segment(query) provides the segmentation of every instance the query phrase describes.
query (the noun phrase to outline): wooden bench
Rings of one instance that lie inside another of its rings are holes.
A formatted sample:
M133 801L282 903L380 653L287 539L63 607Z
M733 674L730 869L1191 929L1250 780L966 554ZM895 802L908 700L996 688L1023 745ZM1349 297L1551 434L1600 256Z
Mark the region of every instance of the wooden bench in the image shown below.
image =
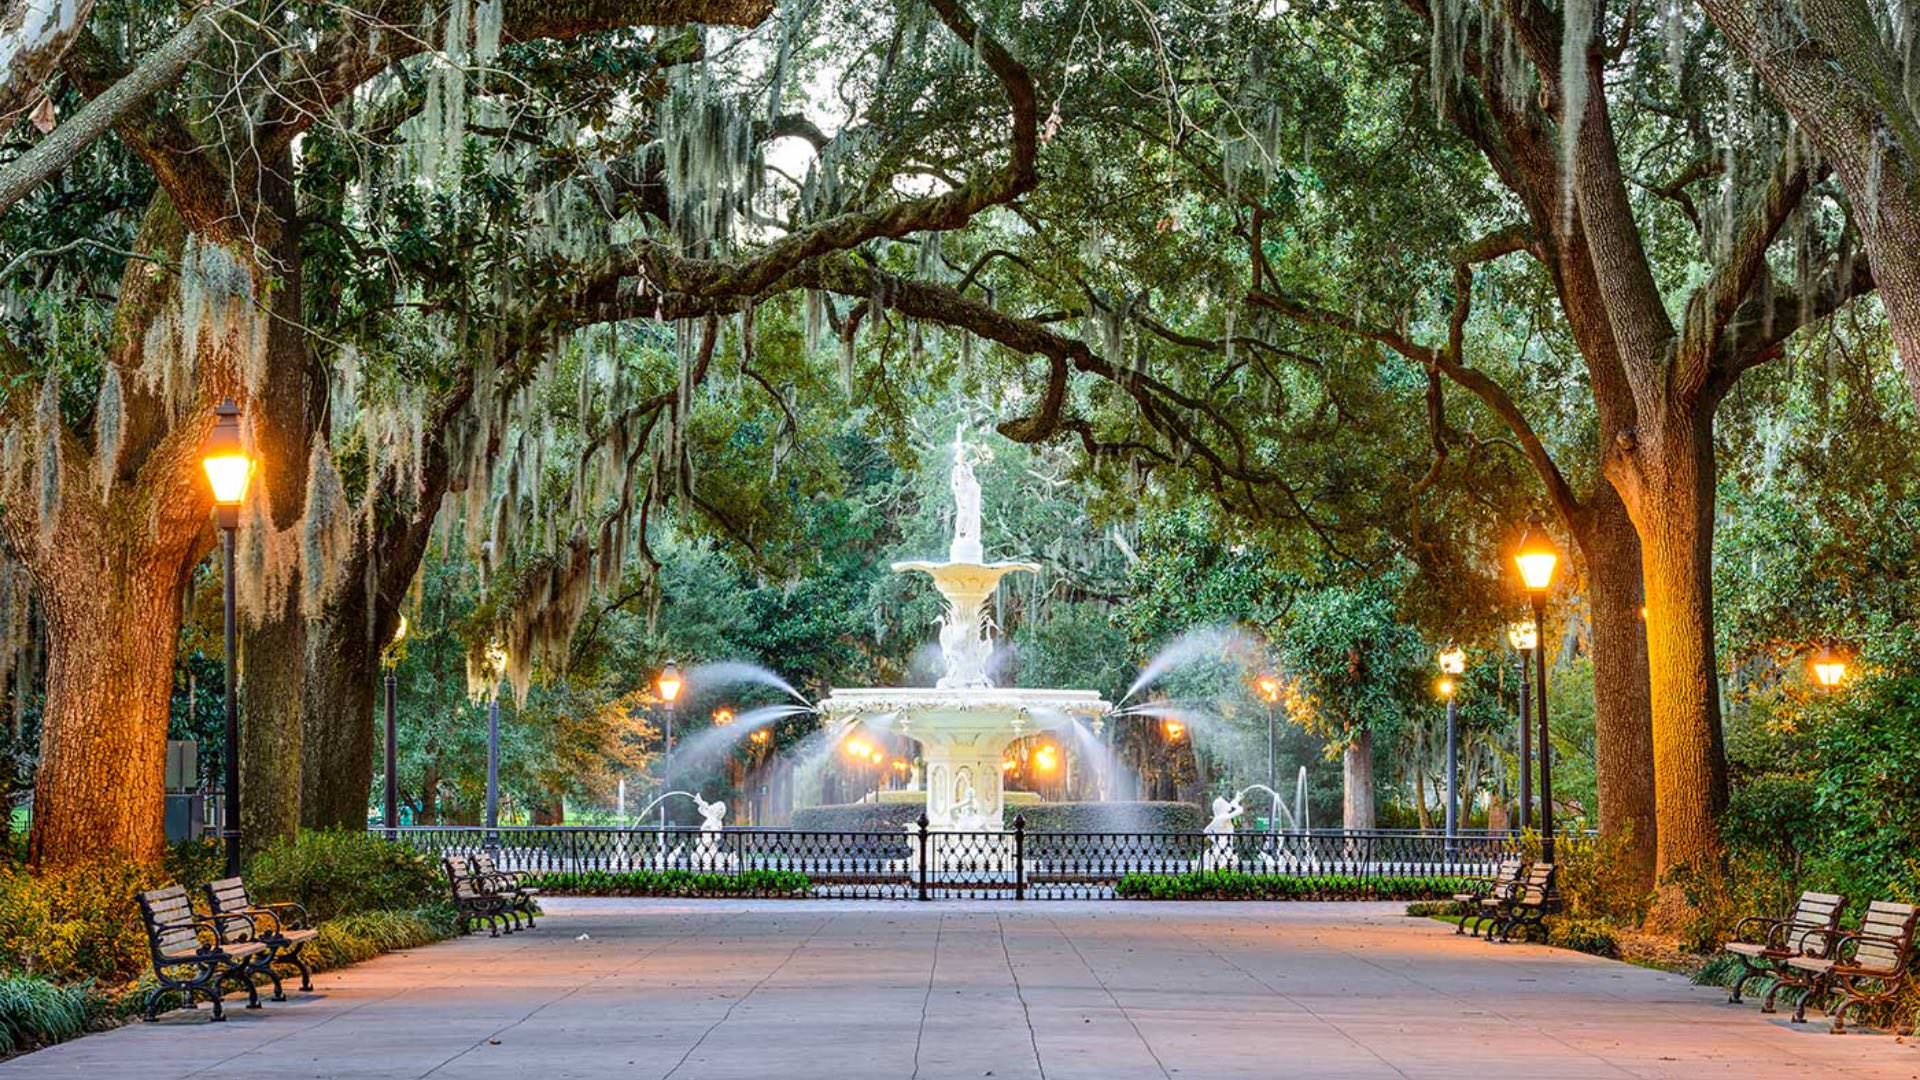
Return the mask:
M186 994L188 1007L194 1007L196 996L204 994L212 1004L212 1021L224 1021L221 984L232 982L248 992L248 1009L261 1007L252 976L272 950L265 943L250 940L232 941L222 931L222 926L248 920L239 916L201 917L194 912L186 888L176 885L140 893L137 897L158 985L145 998L144 1019L153 1021L166 994L177 991Z
M506 871L499 869L492 855L484 851L471 856L473 872L480 877L489 881L496 894L507 898L506 913L518 929L518 918L524 914L527 929L537 928L534 920L536 899L541 889L525 884L527 875L522 871Z
M461 933L470 933L475 921L485 920L493 937L498 937L512 899L496 892L490 879L478 875L469 856L455 853L444 856L443 865L447 875ZM510 922L506 932L513 933L513 927Z
M318 936L318 930L311 927L305 907L292 902L258 904L251 899L242 878L229 878L210 882L202 888L209 913L216 917L241 916L245 918L227 924L235 928L226 935L229 941L255 941L268 946L269 955L258 965L272 980L274 1001L286 1001L280 975L273 966L282 963L292 964L301 974L301 991L311 992L311 968L303 953L305 944Z
M1783 985L1779 980L1787 960L1797 956L1827 958L1838 939L1838 924L1845 907L1845 898L1839 895L1807 891L1802 893L1791 914L1783 919L1756 916L1743 919L1735 928L1734 939L1723 946L1723 951L1738 958L1742 971L1732 984L1728 1000L1730 1004L1741 1004L1744 986L1752 979L1772 975L1775 981L1764 999L1761 1012L1774 1013L1776 998Z
M1560 899L1555 890L1556 868L1554 863L1536 862L1529 865L1506 900L1490 898L1482 903L1483 914L1491 921L1484 937L1490 941L1507 942L1518 928L1528 938L1536 928L1545 939L1544 918L1559 911Z
M1837 999L1828 1011L1832 1018L1832 1033L1845 1033L1845 1016L1849 1009L1888 1003L1901 994L1913 967L1915 927L1920 911L1914 905L1889 901L1872 901L1858 930L1841 934L1827 957L1791 957L1786 961L1795 983L1808 990L1796 1008L1794 1021L1803 1022L1808 1001L1837 994Z
M1486 922L1482 907L1482 902L1492 898L1510 899L1513 889L1517 886L1524 864L1519 858L1512 858L1501 861L1492 876L1470 879L1479 883L1481 887L1472 892L1453 893L1452 899L1459 907L1461 917L1457 925L1456 934L1468 934L1467 924L1471 920L1474 924L1471 935L1478 936Z

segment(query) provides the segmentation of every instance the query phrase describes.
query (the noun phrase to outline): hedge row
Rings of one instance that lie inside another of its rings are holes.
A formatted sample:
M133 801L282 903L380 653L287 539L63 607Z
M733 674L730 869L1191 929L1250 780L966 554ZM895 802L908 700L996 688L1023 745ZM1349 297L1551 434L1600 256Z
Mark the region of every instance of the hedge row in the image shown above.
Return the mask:
M809 895L813 884L806 875L794 871L772 870L745 870L735 874L706 873L682 870L661 871L622 871L552 872L529 876L527 884L540 888L547 895L694 897L699 896L736 896L803 897Z
M1279 876L1221 870L1168 874L1126 874L1115 887L1116 896L1125 899L1168 900L1299 900L1332 899L1422 900L1446 898L1469 887L1471 879L1460 877L1377 876L1339 875Z

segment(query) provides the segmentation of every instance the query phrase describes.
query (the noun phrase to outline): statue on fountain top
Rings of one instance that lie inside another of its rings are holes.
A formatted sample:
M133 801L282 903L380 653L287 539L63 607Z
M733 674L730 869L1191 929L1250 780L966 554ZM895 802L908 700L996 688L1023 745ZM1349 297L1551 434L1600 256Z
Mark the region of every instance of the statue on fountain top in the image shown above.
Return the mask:
M974 471L971 450L964 440L965 428L963 424L956 429L951 472L951 485L955 506L954 533L949 552L949 562L977 564L983 561L983 548L980 535L981 525L981 488Z

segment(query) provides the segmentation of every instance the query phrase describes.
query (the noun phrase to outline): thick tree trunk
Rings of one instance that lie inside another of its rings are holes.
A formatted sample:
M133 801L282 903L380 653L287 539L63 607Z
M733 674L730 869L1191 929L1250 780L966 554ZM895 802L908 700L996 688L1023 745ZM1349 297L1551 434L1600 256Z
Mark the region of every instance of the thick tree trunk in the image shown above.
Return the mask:
M156 863L165 852L163 817L165 745L183 588L180 568L75 545L55 553L38 577L46 614L49 645L46 700L29 857L42 868L54 868L113 854Z
M1626 501L1640 537L1647 612L1647 646L1652 706L1654 788L1659 825L1656 872L1662 878L1679 867L1712 872L1720 860L1719 820L1727 802L1727 777L1720 717L1713 634L1711 564L1715 475L1710 404L1703 404L1694 417L1672 415L1639 446L1638 466L1615 467L1614 473L1632 472L1623 486L1635 494Z
M308 828L363 828L367 821L376 747L378 688L381 676L377 655L367 635L362 589L350 582L343 591L341 610L330 608L327 616L310 624L304 695L304 735L302 747L301 823Z
M1373 737L1370 729L1362 728L1348 744L1343 751L1343 826L1348 829L1371 829L1375 827Z
M306 630L300 602L302 568L294 566L288 576L287 594L278 606L260 614L243 638L241 828L249 852L293 835L301 820L304 657L306 653ZM259 181L264 202L282 224L270 258L279 284L270 301L273 315L267 334L267 376L247 404L255 435L261 496L267 500L267 519L275 530L297 529L303 517L308 458L314 427L314 382L304 339L299 243L290 154L283 151Z
M1590 513L1582 550L1587 564L1593 635L1596 779L1600 831L1607 836L1632 835L1631 865L1643 888L1650 892L1656 880L1657 826L1652 718L1645 622L1642 616L1641 555L1638 537L1617 492L1603 480L1589 499Z

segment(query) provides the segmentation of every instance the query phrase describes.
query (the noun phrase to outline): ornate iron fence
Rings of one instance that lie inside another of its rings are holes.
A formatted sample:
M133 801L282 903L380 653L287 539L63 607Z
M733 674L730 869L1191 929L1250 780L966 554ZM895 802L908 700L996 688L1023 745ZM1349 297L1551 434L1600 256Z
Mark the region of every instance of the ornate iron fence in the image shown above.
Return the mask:
M551 892L671 895L918 899L969 898L1080 899L1171 897L1239 899L1400 898L1448 891L1459 877L1490 874L1501 857L1518 850L1513 834L1478 832L1455 835L1405 830L1207 833L1076 833L1027 831L1019 819L1005 832L942 832L909 825L904 832L832 832L753 828L702 829L601 826L405 827L392 831L399 840L432 855L489 850L503 868L544 876Z

